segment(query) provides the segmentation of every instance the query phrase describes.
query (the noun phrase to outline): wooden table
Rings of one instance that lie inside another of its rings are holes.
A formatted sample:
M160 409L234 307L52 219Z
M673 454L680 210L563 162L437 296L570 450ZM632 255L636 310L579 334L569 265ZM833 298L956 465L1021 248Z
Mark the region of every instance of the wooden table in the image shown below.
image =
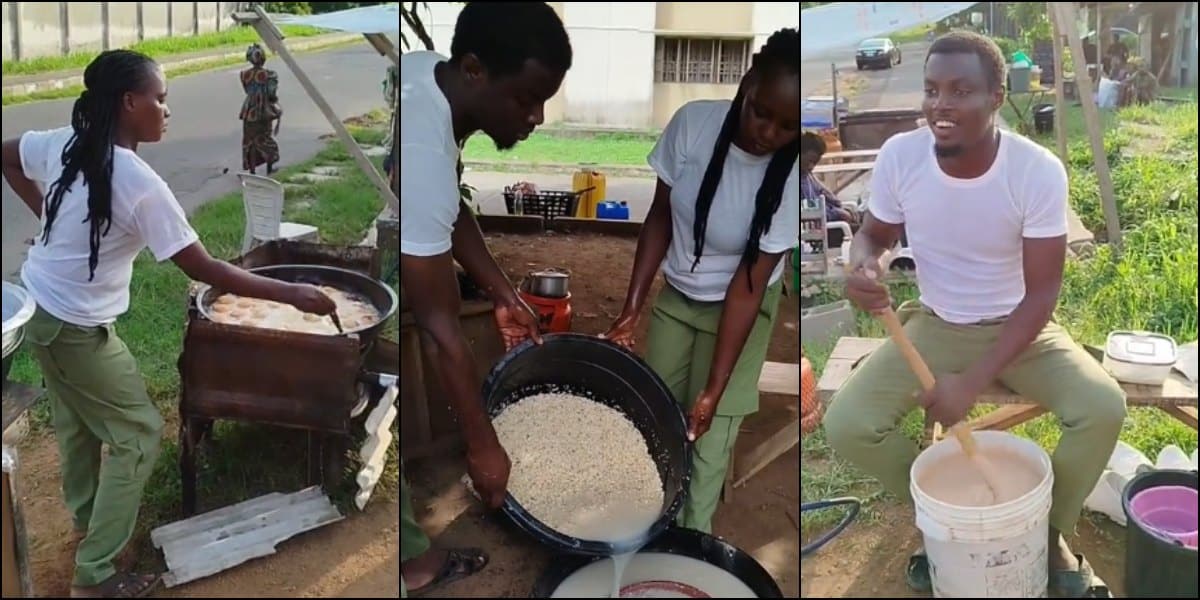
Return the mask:
M45 390L14 382L4 382L2 396L2 430L6 431L14 422L39 400L43 397Z
M851 162L874 161L880 151L879 149L865 149L861 150L852 150L829 152L823 155L818 164L841 164Z
M874 168L876 162L872 160L863 162L852 162L832 164L820 164L813 168L813 174L819 177L822 181L834 194L838 194L850 184ZM846 178L841 176L847 174Z
M1163 386L1151 386L1121 383L1121 387L1126 392L1128 407L1156 407L1194 429L1198 428L1197 387L1177 371L1173 371ZM865 357L886 342L881 338L842 337L838 342L827 361L818 383L818 395L822 403L827 405L855 368ZM970 422L969 426L976 430L1006 430L1044 414L1046 410L1001 385L993 384L977 399L980 403L1001 405L997 409ZM940 427L927 421L922 443L931 443L940 438ZM1084 346L1095 357L1098 350Z
M1007 94L1006 100L1013 109L1018 121L1015 125L1019 133L1023 135L1032 135L1035 131L1034 115L1032 113L1033 107L1041 101L1046 100L1053 104L1055 93L1054 88L1036 88L1029 91L1015 94ZM1019 106L1015 99L1018 95L1025 98L1024 107ZM1065 115L1056 115L1056 118L1065 118Z

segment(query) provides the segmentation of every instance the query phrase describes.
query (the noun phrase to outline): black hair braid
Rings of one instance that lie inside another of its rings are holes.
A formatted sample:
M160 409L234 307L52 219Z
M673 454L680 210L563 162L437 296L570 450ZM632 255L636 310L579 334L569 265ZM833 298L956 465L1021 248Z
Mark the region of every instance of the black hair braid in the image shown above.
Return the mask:
M694 243L694 259L692 271L697 267L703 253L708 219L713 201L722 176L729 149L738 131L747 82L753 75L760 81L777 74L799 75L799 35L797 30L789 28L780 30L771 35L761 50L753 57L750 71L745 76L725 117L697 195L696 206L696 218L693 229ZM756 197L754 213L747 242L742 259L748 266L754 265L758 259L760 238L769 231L772 219L782 203L783 192L792 169L798 160L800 142L799 138L774 153L769 163ZM748 285L752 286L747 270Z
M43 244L48 243L51 230L65 196L81 172L88 192L88 211L84 222L90 223L89 242L89 281L93 280L97 266L100 241L110 231L112 212L113 138L115 133L118 113L125 94L142 86L155 62L143 54L126 50L113 50L102 53L88 65L84 73L85 90L74 103L71 120L73 132L61 154L63 169L59 178L52 183L47 193L46 224L41 236Z

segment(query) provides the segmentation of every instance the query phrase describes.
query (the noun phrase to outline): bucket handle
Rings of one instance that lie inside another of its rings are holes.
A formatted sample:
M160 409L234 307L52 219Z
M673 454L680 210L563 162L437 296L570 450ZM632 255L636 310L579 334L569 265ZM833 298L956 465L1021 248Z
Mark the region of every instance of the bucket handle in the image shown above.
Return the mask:
M827 532L811 543L801 548L801 557L807 556L829 542L847 528L856 517L861 507L861 501L856 498L847 497L804 504L800 508L801 514L808 511L825 509L840 506L850 506L849 510L846 515L834 528Z

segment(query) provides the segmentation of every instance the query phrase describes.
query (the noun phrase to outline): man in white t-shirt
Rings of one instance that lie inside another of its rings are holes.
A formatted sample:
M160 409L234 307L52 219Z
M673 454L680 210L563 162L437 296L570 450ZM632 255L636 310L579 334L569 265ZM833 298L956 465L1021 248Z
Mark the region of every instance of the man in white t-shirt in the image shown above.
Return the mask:
M460 295L454 265L456 260L495 303L495 322L508 349L529 337L538 341L538 321L489 253L472 210L460 200L461 147L474 132L483 131L503 150L526 138L544 119L543 104L557 92L572 61L572 50L563 24L551 7L544 3L472 2L465 5L457 20L449 59L431 51L403 54L400 67L400 220L401 280L407 302L438 373L439 382L456 415L466 444L468 472L482 500L495 509L505 498L510 463L481 404L479 371L459 324ZM401 479L401 597L410 589L426 594L435 587L478 572L488 561L482 549L429 552L430 543L413 518L410 494Z
M1105 467L1125 418L1125 398L1116 381L1051 318L1061 289L1066 248L1068 184L1065 168L1053 154L1027 139L996 127L996 114L1003 101L1004 59L994 41L976 34L955 32L935 40L926 59L924 112L929 126L888 139L877 158L868 213L852 244L847 294L863 310L878 313L892 306L887 288L880 284L879 256L906 232L917 266L920 299L899 309L906 332L937 377L936 387L920 396L918 380L892 341L872 354L837 393L823 422L834 450L881 480L885 487L901 498L909 498L909 470L919 448L899 430L899 423L909 411L922 405L929 417L950 427L964 419L985 387L997 381L1057 415L1064 431L1052 460L1055 477L1048 546L1051 589L1064 597L1081 597L1099 585L1086 561L1071 552L1059 532L1072 532L1086 499ZM928 561L922 552L911 559L907 575L910 586L927 592L931 587ZM1021 597L1038 597L1045 589L1006 590Z

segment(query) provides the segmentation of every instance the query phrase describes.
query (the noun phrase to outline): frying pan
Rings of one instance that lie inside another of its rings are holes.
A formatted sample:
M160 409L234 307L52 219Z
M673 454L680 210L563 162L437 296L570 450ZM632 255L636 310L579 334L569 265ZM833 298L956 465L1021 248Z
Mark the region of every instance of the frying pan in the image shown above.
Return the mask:
M371 325L345 329L341 335L359 334L365 348L375 338L390 318L395 315L398 308L398 297L393 289L379 281L354 271L333 267L314 265L272 265L247 269L251 273L292 283L302 283L317 286L328 286L352 293L364 298L372 304L379 313L380 319ZM204 317L215 322L212 305L225 291L206 285L196 295L197 308Z

